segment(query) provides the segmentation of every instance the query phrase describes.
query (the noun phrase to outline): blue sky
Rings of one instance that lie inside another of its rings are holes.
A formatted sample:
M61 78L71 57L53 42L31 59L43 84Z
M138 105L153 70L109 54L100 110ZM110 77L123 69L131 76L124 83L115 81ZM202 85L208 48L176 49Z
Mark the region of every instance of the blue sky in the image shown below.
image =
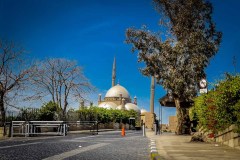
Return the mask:
M138 68L144 65L137 63L137 54L131 54L131 46L125 43L125 30L130 27L141 28L142 25L146 25L151 30L155 31L159 30L158 23L160 16L154 9L151 0L59 0L0 0L0 37L20 43L30 54L31 58L36 59L43 59L47 57L57 58L65 58L78 61L79 65L83 67L85 75L98 90L95 94L90 95L90 99L96 104L98 92L105 96L106 91L111 87L111 73L113 58L116 57L117 65L117 81L127 89L132 97L137 96L139 107L149 110L150 84L150 79L141 75ZM206 70L208 82L213 82L223 77L224 72L233 72L234 68L232 62L234 54L237 58L237 71L239 71L240 35L240 1L236 0L231 0L227 1L221 0L212 0L214 8L213 16L219 30L223 32L223 39L218 54L212 59L210 64ZM158 99L165 95L165 91L157 85L155 95L155 111L158 115L159 104ZM167 116L175 114L175 108L163 108L163 122L167 123Z

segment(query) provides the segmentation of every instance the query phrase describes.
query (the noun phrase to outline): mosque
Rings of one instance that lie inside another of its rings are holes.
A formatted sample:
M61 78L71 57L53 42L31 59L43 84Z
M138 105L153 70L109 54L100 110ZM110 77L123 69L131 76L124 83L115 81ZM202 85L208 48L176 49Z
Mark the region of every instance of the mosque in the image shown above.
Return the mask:
M151 95L150 112L148 112L144 109L140 110L137 104L137 97L135 96L133 100L133 102L127 89L120 85L115 83L116 79L116 60L114 57L112 72L112 86L107 92L103 100L101 94L99 94L98 99L98 107L100 107L108 109L129 110L134 110L138 112L141 118L142 123L146 123L145 124L147 128L152 128L156 117L154 113L154 86L152 82L151 87Z
M137 105L137 98L135 95L133 103L129 93L126 88L125 88L119 84L117 84L115 83L116 79L116 60L114 57L112 72L112 86L107 92L103 100L102 101L101 94L99 94L98 101L98 106L103 108L110 109L129 110L134 110L140 113L140 110L138 106Z

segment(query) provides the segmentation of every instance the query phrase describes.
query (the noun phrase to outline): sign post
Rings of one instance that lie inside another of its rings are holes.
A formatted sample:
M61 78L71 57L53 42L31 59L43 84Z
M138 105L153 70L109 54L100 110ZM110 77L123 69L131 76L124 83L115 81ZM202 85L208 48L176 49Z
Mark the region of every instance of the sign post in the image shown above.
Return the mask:
M207 83L206 79L201 79L199 83L200 89L200 94L207 93L208 92L207 87Z

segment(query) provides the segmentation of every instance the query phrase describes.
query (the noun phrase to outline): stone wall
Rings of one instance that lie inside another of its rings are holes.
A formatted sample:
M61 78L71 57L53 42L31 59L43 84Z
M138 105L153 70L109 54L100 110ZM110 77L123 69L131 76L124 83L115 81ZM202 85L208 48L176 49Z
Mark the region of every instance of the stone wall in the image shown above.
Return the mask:
M169 123L168 130L172 132L175 132L176 130L177 125L178 121L177 116L169 116Z
M169 125L167 124L162 124L161 129L163 131L169 131Z
M145 123L145 127L149 129L153 129L154 128L153 123L154 125L156 115L154 113L146 112L142 114L141 117L142 122Z
M231 126L224 130L225 131L219 132L218 133L215 137L216 142L218 142L229 146L232 147L239 149L240 149L240 134L234 132L234 130L236 127L235 125L231 125Z

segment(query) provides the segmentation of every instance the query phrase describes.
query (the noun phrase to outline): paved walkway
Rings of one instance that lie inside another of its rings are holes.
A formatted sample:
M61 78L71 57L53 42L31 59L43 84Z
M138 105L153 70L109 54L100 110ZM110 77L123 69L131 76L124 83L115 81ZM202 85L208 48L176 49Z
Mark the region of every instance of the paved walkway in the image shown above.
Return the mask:
M170 133L164 133L161 135L155 135L154 131L146 130L146 136L151 139L156 141L156 145L158 153L160 154L161 160L240 160L240 150L231 148L231 147L226 146L215 143L194 142L190 142L190 140L191 136L182 135L178 136L174 134Z

